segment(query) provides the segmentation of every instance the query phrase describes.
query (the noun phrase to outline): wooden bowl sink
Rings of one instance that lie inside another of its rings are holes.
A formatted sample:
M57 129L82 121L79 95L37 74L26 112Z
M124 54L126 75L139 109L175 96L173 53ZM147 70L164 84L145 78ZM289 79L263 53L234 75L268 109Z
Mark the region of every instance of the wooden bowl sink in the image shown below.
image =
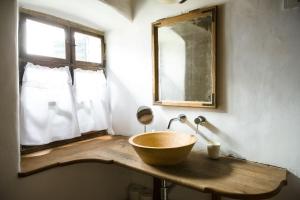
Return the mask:
M129 138L129 143L132 145L139 156L145 163L152 165L157 165L161 166L166 165L174 165L184 161L190 152L194 144L196 143L197 139L195 136L189 134L179 133L168 131L158 131L154 132L148 132L136 135Z

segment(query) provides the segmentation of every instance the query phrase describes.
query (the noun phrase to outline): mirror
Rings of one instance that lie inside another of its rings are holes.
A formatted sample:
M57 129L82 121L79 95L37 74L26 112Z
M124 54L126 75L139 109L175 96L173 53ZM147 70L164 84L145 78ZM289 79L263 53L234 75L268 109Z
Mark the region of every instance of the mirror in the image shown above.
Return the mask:
M137 111L136 117L137 115L137 120L142 124L144 125L144 132L146 132L146 125L150 124L153 120L153 113L151 108L147 106L140 106Z
M205 9L195 10L185 14L160 20L152 24L153 35L154 71L154 104L174 106L201 107L207 107L216 108L215 92L216 88L216 74L215 70L216 60L215 48L216 44L216 7Z

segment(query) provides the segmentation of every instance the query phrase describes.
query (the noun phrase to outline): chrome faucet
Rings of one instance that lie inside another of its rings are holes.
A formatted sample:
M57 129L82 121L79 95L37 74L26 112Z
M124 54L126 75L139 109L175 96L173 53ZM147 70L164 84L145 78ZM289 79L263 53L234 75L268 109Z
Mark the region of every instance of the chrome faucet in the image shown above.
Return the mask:
M176 120L180 121L181 123L185 123L187 120L187 118L185 114L179 114L177 118L174 118L170 119L169 123L168 124L167 129L170 129L172 122Z
M198 126L200 123L200 125L204 125L206 122L207 121L205 117L201 116L199 116L194 119L194 123Z

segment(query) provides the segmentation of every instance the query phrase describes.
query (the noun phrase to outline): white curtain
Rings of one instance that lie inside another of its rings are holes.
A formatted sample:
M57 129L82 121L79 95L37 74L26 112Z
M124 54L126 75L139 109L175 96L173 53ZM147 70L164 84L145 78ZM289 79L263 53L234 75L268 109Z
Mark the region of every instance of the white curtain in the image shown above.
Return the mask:
M108 106L108 97L107 90L106 79L104 75L103 70L94 71L78 69L74 69L74 92L76 103L77 116L79 124L80 132L83 133L96 130L101 130L108 129L108 113L109 115Z
M37 145L46 144L54 141L72 138L80 136L74 101L74 98L72 90L72 82L68 67L56 68L51 68L35 65L28 63L25 67L21 91L20 114L20 139L22 145Z

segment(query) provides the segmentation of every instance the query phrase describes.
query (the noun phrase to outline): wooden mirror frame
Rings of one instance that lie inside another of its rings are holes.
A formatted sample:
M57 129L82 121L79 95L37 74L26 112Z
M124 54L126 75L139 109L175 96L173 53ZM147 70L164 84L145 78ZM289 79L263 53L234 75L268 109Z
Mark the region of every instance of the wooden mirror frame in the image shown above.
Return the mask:
M164 18L152 23L152 37L153 71L153 105L172 106L193 107L212 108L216 108L216 23L217 7L215 6L213 7L193 10L187 13L172 17ZM211 34L211 40L212 44L211 49L211 60L212 94L210 102L196 101L178 101L164 100L160 100L159 95L159 58L158 54L159 50L158 43L158 28L169 25L193 19L200 17L204 17L208 15L212 15Z

